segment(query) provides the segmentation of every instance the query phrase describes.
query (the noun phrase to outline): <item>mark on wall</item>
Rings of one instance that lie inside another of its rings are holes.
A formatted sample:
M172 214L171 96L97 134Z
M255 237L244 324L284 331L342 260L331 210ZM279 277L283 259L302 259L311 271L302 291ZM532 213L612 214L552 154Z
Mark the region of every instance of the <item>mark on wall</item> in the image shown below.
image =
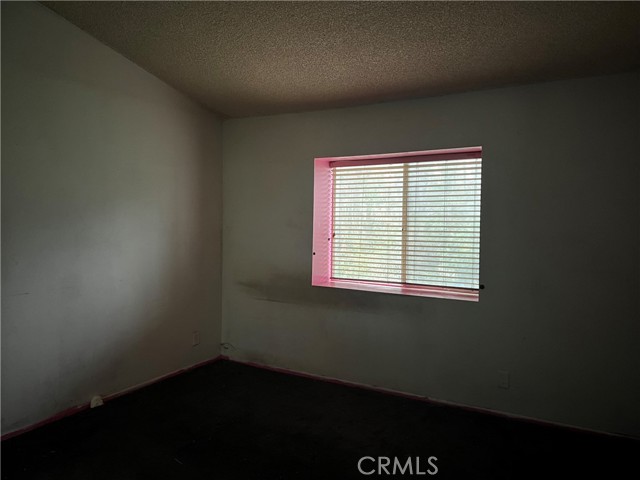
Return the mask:
M407 297L352 290L311 286L310 275L289 274L280 272L269 275L266 279L253 279L237 281L237 285L248 295L257 300L279 303L309 305L335 309L362 311L378 311L385 306L391 310L400 309L404 312L423 312L425 304L416 297Z
M378 299L374 297L368 297L361 295L352 295L347 291L310 286L311 282L309 276L279 273L269 275L268 279L256 279L239 281L238 285L249 295L258 300L280 303L301 304L319 305L332 308L343 308L374 309L378 307Z

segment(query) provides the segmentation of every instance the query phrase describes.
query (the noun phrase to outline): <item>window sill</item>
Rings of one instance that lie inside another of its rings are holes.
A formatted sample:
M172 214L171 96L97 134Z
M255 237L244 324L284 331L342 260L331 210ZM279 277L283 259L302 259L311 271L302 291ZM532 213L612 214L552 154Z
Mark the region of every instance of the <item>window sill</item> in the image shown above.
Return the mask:
M346 289L384 293L414 296L438 298L459 300L477 302L479 301L479 290L459 289L446 287L407 285L381 283L365 281L345 280L338 280L332 279L327 281L315 283L312 285L323 287Z

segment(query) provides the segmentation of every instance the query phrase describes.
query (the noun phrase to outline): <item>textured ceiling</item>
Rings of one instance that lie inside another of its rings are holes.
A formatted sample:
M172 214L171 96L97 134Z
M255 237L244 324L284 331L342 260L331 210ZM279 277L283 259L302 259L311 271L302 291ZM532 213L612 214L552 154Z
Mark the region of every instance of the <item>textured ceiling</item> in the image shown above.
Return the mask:
M640 3L552 2L43 2L46 6L160 78L219 113L233 117L329 108L487 88L496 86L627 71L640 68Z

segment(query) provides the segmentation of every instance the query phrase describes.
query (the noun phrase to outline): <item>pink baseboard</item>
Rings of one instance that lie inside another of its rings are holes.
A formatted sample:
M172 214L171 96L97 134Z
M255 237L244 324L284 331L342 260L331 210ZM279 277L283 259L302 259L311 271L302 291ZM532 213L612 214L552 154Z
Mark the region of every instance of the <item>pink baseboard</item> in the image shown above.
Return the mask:
M625 438L638 439L629 435L596 430L518 415L431 398L414 394L327 377L253 362L234 359L223 354L213 358L150 380L115 393L104 396L102 400L106 402L153 384L215 362L224 360L256 368L345 386L355 388L367 390L429 403L434 405L451 407L467 411L536 424L544 426L569 430L576 432ZM17 430L2 435L0 440L4 441L69 416L76 414L89 408L89 402L63 410L48 418Z
M581 427L520 415L503 412L481 407L472 406L394 390L352 382L324 376L261 364L253 362L234 359L221 354L221 359L227 360L236 363L279 373L302 377L355 388L372 391L429 403L434 405L450 407L471 412L484 414L507 419L525 422L542 426L563 429L573 431L577 433L610 436L638 440L640 439L627 434L603 431Z
M177 370L111 394L104 395L103 399L104 403L145 387L187 372L192 370L219 361L225 357L217 356L213 358L182 369ZM90 406L90 401L82 404L69 408L57 413L52 416L38 422L8 433L4 434L0 437L0 441L4 441L22 434L36 429L61 419L78 413L88 409Z

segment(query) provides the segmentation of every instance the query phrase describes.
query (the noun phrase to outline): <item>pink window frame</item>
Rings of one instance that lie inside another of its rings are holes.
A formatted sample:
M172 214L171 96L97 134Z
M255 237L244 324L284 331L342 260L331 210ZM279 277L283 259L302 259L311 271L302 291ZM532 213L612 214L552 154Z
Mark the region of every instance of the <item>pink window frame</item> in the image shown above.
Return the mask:
M482 147L458 148L374 155L331 157L314 158L314 204L313 229L312 286L348 289L386 293L474 301L479 301L479 290L433 286L426 286L353 280L331 279L332 261L333 188L331 168L337 166L360 166L381 164L452 160L482 157Z

